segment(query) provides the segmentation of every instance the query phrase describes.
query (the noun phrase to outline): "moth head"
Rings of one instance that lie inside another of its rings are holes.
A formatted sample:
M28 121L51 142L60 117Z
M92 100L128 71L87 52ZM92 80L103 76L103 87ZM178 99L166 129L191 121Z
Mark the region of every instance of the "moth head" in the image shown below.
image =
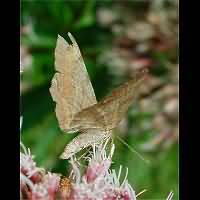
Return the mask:
M61 154L59 158L62 159L68 159L78 152L79 151L82 149L78 149L75 145L72 145L68 144L65 148L63 153Z

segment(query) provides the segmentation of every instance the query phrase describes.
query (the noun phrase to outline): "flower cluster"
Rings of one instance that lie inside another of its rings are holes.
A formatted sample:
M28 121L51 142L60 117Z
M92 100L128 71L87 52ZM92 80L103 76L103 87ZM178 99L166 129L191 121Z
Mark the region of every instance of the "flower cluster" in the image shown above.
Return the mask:
M59 174L47 172L42 168L38 168L34 160L34 156L31 154L30 149L25 147L21 141L20 143L22 151L20 153L20 199L33 200L57 200L55 199L64 200L136 200L136 197L145 191L141 191L137 196L127 180L128 170L127 168L126 174L121 184L120 182L120 178L122 170L122 166L120 166L118 175L115 170L110 170L110 168L115 147L113 143L112 145L109 154L106 153L106 148L109 141L108 138L105 142L99 145L94 144L92 150L89 155L84 158L88 163L82 175L80 165L79 159L75 157L71 157L70 161L72 168L70 176L62 178ZM171 191L166 200L172 200L173 194ZM22 119L21 117L20 126L20 130L22 123Z
M74 183L72 183L72 188L69 199L76 200L94 200L98 199L107 200L115 200L119 199L124 200L135 200L136 198L135 192L129 184L127 179L128 169L125 177L123 182L120 185L120 180L119 182L122 167L120 166L118 176L114 170L109 170L112 160L112 156L114 152L114 144L113 144L109 155L107 155L105 150L107 142L103 145L97 146L93 145L93 152L90 156L85 158L88 160L88 165L83 175L81 177L80 171L78 167L79 163L76 159L71 159L72 169L74 177Z
M35 200L54 200L56 196L57 190L58 192L59 186L60 176L49 172L45 173L45 170L37 167L35 161L34 163L33 157L30 152L30 149L26 149L22 142L21 145L23 152L20 152L20 198L22 199Z
M29 149L26 149L21 142L21 146L24 152L20 152L20 199L37 200L57 200L55 199L64 200L136 200L136 197L145 191L142 191L137 196L127 180L128 170L127 168L126 174L121 184L120 182L120 178L122 170L122 166L120 166L118 175L115 170L109 170L112 162L112 156L114 152L114 143L112 146L109 155L107 155L106 150L107 140L105 145L93 146L93 152L90 152L90 155L84 158L89 162L83 173L81 173L81 165L78 159L73 156L70 161L72 168L71 172L70 177L66 177L62 178L57 174L49 172L45 172L44 168L38 168L35 163ZM172 200L173 194L171 191L166 200Z

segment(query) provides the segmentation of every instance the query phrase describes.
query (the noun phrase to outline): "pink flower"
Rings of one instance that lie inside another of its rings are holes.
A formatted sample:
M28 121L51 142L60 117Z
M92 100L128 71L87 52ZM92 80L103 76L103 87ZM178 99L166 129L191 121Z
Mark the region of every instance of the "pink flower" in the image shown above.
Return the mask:
M51 199L48 193L47 189L44 184L40 183L39 184L35 184L34 187L31 192L30 199L31 200L49 200Z
M108 139L103 147L100 146L98 147L93 146L93 153L92 157L86 158L90 161L89 162L88 166L86 170L83 178L85 179L87 183L91 183L91 182L95 181L95 179L106 175L106 173L108 173L109 168L111 164L111 160L114 150L114 145L113 145L109 156L106 155L106 153L105 148L108 142L107 143Z
M105 175L107 172L111 164L111 160L107 159L105 160L100 161L102 162L97 162L96 160L96 162L92 160L92 162L90 162L85 174L84 177L85 178L87 183L91 183L91 182L95 181L95 179L101 176L105 176Z
M24 145L21 142L21 146L24 151L24 153L20 152L20 172L26 176L34 183L36 183L40 181L42 176L42 172L45 171L41 168L36 167L36 163L33 160L34 157L31 155L30 150L31 149L26 149Z
M33 157L31 154L29 148L28 151L22 143L21 142L21 146L24 152L24 153L20 152L20 194L22 199L35 200L55 200L56 198L56 194L59 188L60 177L58 174L54 174L49 172L46 174L44 169L40 168L37 167L35 162L33 161Z
M48 190L48 194L53 197L54 197L59 188L60 177L56 174L51 174L53 173L48 172L48 174L46 174L43 178L43 183L47 189Z
M33 190L31 192L31 200L54 200L56 196L56 194L59 188L59 184L60 178L58 175L49 173L45 175L44 176L42 182L38 183L40 184L35 184Z
M79 164L72 159L71 162L75 176L76 176L75 183L72 184L72 191L69 199L74 200L96 200L100 199L105 200L116 200L120 199L123 200L136 200L135 193L131 187L128 183L126 179L127 178L128 170L124 179L121 185L119 180L121 173L121 166L120 168L118 176L116 174L114 170L110 172L109 168L111 164L111 160L114 150L114 144L112 147L109 155L107 157L105 149L107 142L106 142L103 148L102 146L97 147L93 146L93 153L91 157L86 157L89 161L88 167L86 169L81 179L81 176L77 164Z

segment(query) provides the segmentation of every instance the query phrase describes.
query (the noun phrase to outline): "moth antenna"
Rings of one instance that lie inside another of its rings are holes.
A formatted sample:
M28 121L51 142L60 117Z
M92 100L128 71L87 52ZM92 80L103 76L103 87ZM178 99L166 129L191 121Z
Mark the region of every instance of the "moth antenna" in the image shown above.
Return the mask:
M136 195L137 198L139 196L148 190L145 189L143 190Z
M139 153L131 146L126 142L118 136L115 137L120 141L120 142L126 146L127 146L128 149L133 153L134 153L142 160L146 163L149 164L150 162L150 161L146 159Z

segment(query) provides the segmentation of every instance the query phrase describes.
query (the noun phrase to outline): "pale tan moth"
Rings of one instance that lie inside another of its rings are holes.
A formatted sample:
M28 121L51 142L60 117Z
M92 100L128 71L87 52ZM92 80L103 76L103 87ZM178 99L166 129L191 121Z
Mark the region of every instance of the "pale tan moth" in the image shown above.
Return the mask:
M56 72L52 80L52 84L50 88L50 92L53 99L56 103L56 114L61 130L67 133L80 132L80 134L71 141L65 148L61 156L62 159L67 159L82 149L91 145L99 142L111 136L112 130L119 124L132 102L140 85L145 79L147 74L147 70L144 70L139 73L133 78L116 89L108 96L99 102L97 102L93 88L77 43L72 35L69 32L68 35L71 40L72 44L70 44L64 40L65 39L58 35L58 37L55 52L55 68Z

